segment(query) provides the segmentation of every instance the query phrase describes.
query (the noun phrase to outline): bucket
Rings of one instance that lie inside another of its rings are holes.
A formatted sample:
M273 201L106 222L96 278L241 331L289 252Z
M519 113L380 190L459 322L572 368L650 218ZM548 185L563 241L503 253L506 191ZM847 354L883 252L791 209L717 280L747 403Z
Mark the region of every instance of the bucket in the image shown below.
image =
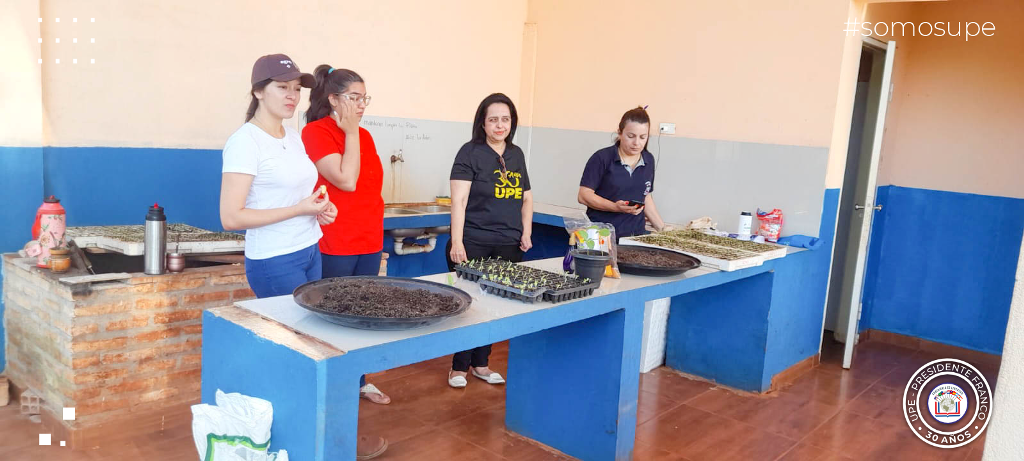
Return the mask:
M606 267L610 260L610 256L608 252L598 250L584 249L575 249L571 251L577 277L588 278L595 283L600 283L603 278Z

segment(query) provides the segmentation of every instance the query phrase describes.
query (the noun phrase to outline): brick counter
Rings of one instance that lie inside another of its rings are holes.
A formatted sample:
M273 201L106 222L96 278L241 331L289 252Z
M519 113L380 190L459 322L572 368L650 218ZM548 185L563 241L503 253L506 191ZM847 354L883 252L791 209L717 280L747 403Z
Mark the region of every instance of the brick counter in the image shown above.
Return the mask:
M44 399L46 416L59 421L62 407L76 407L76 420L62 422L67 430L72 431L117 420L141 416L159 409L196 401L200 398L202 312L208 308L229 305L235 301L253 298L241 264L191 268L181 273L152 276L139 273L123 281L69 285L47 270L34 267L34 259L22 259L13 254L3 255L3 298L6 308L3 321L6 329L7 377L20 388L33 390Z

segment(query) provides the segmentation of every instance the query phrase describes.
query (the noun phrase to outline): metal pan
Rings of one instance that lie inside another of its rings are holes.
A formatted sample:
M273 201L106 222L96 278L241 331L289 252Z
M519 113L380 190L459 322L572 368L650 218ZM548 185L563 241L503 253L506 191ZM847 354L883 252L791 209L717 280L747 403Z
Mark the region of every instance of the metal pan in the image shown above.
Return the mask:
M402 330L416 328L434 324L465 312L470 306L472 299L470 295L462 290L451 286L433 282L408 278L365 276L330 278L305 283L294 290L293 297L297 304L330 322L352 328L371 330ZM414 289L423 289L431 292L454 296L459 304L458 309L451 313L425 317L395 318L385 318L335 313L317 308L316 304L320 302L331 287L341 281L352 282L361 279L376 282L397 288Z
M701 266L700 260L691 256L669 250L631 245L619 245L616 250L620 252L625 251L651 253L660 254L680 263L682 267L648 266L644 265L625 263L621 261L617 262L620 272L628 274L646 276L669 276L678 275L690 270Z

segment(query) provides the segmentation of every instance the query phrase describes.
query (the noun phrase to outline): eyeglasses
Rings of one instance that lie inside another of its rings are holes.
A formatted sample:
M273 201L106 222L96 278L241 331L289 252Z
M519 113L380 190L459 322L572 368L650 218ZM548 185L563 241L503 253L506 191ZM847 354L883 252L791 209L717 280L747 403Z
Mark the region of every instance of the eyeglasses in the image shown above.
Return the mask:
M507 169L502 155L498 155L498 158L501 169L501 178L503 179L507 179Z
M506 116L501 117L489 117L485 119L486 123L495 124L496 124L500 121L507 124L511 122L511 117L507 116Z
M337 93L339 97L343 97L348 100L353 102L357 102L361 101L365 106L371 105L370 104L372 97L368 95L362 96L355 94L351 94Z

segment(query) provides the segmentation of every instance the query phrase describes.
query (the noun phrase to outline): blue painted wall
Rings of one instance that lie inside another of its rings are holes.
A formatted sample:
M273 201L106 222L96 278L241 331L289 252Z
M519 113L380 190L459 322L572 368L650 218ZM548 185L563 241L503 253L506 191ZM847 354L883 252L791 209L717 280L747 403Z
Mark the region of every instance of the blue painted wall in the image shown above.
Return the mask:
M451 235L443 234L438 236L433 252L399 256L393 254L394 239L384 236L384 251L389 253L387 272L388 276L403 277L415 277L432 274L448 272L445 250ZM532 239L533 247L524 256L524 260L533 260L564 256L568 247L568 235L564 228L534 222ZM403 227L450 226L450 215L443 215L444 221L440 223L434 221L443 216L385 218L385 230ZM535 215L535 220L552 221L545 215ZM427 240L418 240L417 244L426 244ZM428 222L425 218L432 218Z
M43 148L7 147L0 147L0 253L12 252L21 249L31 238L31 227L37 208L43 203ZM2 320L4 311L3 300L0 296L0 373L5 369L5 334ZM0 289L2 289L3 276L0 272Z
M149 206L158 201L164 208L170 222L181 222L212 230L222 230L219 217L219 201L222 158L220 150L146 148L77 147L71 148L45 147L44 152L44 174L45 194L59 197L68 214L68 224L74 226L129 224L141 224Z
M773 302L769 320L766 361L764 367L764 384L769 384L772 377L799 362L818 353L831 264L832 250L840 196L840 189L827 189L824 194L820 228L818 234L823 243L818 249L790 255L783 259L769 262L786 268L776 272L772 294Z
M862 329L877 329L995 354L1001 354L1007 324L1021 239L1024 232L1024 199L1020 199L891 186L882 186L876 202L884 204L883 212L877 213L873 226L863 297Z

